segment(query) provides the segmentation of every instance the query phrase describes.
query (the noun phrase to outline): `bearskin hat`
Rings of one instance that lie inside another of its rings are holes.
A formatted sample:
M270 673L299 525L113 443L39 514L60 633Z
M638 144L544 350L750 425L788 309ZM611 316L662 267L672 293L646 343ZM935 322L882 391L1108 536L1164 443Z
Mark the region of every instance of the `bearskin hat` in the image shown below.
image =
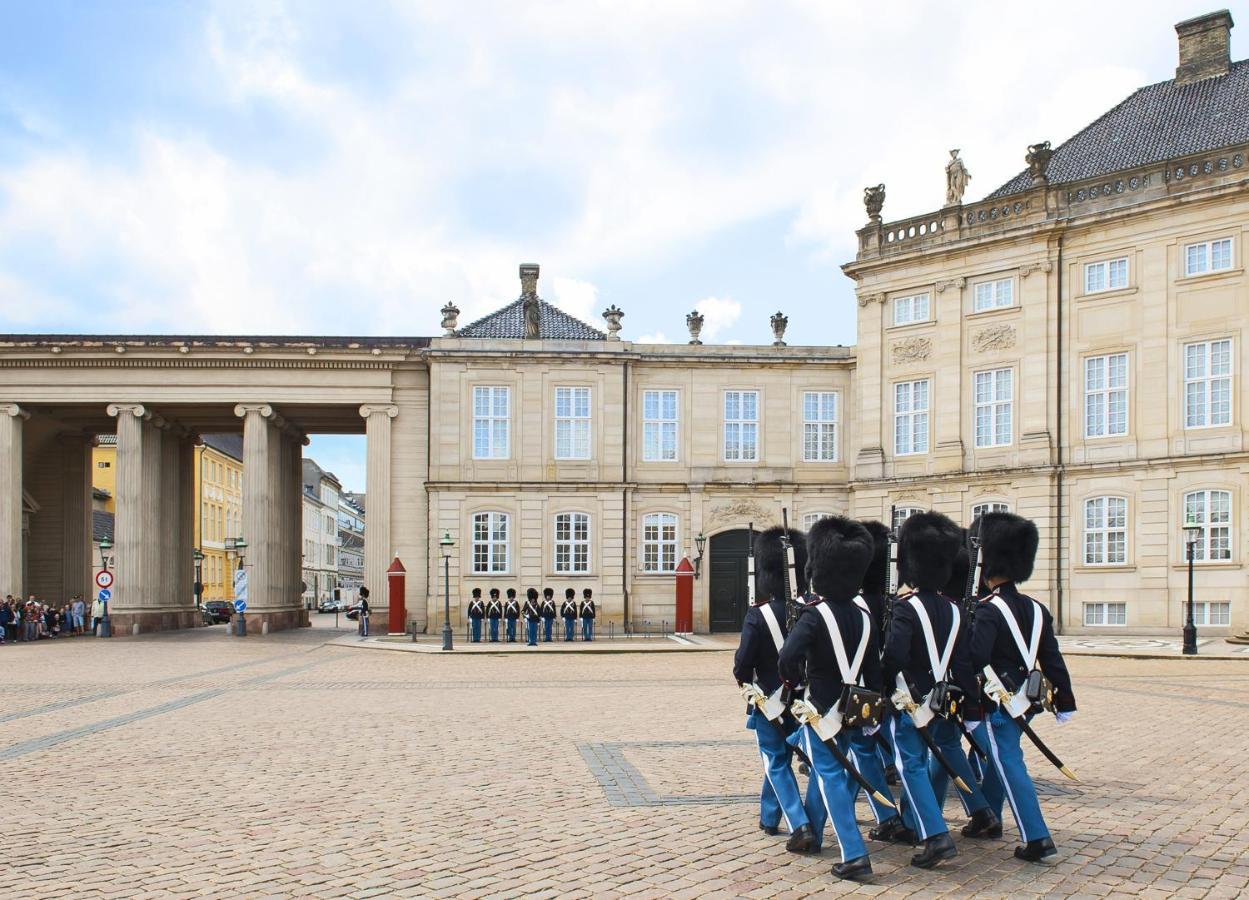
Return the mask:
M547 587L543 589L543 594L544 598L552 598L554 595L554 591L551 587Z
M527 589L526 595L528 600L536 600L539 595L537 589L530 587L532 588Z
M772 599L780 599L786 596L787 558L780 539L785 530L778 525L756 534L754 545L756 602ZM798 595L804 593L808 587L805 572L807 562L806 539L800 530L790 529L788 535L794 550L795 564L795 578Z
M862 590L864 594L883 594L886 589L887 574L886 570L889 550L889 528L881 522L874 520L859 520L872 537L874 546L873 557L863 579Z
M902 580L918 589L939 591L945 588L951 577L954 559L960 544L961 529L946 516L936 512L931 511L913 514L902 523L899 535L899 564Z
M1039 542L1039 533L1035 523L1015 514L1003 512L989 512L982 516L978 524L981 543L982 567L982 576L986 581L991 578L1004 578L1013 582L1024 582L1031 576Z
M952 599L961 599L966 591L970 560L967 544L967 529L960 528L960 543L958 551L952 560L952 569L950 578L945 587L941 589L941 593Z
M481 588L476 587L472 589L472 596L475 598L481 598Z
M835 516L821 519L812 526L807 539L807 576L813 590L828 600L843 601L852 597L860 590L867 569L873 559L875 549L873 537L863 524L843 517Z

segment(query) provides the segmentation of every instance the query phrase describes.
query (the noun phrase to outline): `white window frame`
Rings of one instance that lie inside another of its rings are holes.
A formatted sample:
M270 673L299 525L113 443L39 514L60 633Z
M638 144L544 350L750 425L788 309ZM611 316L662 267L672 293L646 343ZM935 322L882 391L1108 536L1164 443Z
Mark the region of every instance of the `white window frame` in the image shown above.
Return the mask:
M1217 338L1204 341L1191 342L1183 344L1180 364L1184 375L1183 414L1185 430L1228 426L1232 424L1234 404L1234 346L1231 338ZM1226 370L1212 375L1215 348L1225 349ZM1192 351L1202 350L1203 367L1200 374L1193 374L1190 358ZM1213 414L1216 394L1220 390L1224 391L1225 403L1220 404L1223 415L1217 419ZM1194 398L1200 399L1201 407L1199 414L1195 414L1193 403Z
M1110 259L1089 263L1084 266L1085 295L1088 295L1123 289L1129 286L1129 261L1127 255Z
M555 391L555 430L554 457L558 460L582 461L592 459L592 389L587 386L556 386Z
M1085 627L1125 627L1127 623L1126 602L1099 601L1095 602L1084 602L1083 607L1083 622ZM1112 615L1122 621L1110 621Z
M1193 605L1194 625L1214 627L1225 627L1230 625L1230 601L1195 601ZM1218 608L1220 621L1211 622L1211 612Z
M802 441L802 458L804 462L815 462L830 463L838 461L838 439L840 408L840 394L835 391L804 391L802 397L803 422ZM814 419L809 406L814 401Z
M471 435L473 459L481 460L510 459L510 385L473 385L472 390L472 430ZM484 427L485 445L478 445L478 427ZM484 396L486 405L484 414L479 412L479 400ZM499 413L497 403L501 397L503 404L503 413Z
M553 572L561 574L586 574L590 573L591 557L591 526L589 513L572 511L559 513L554 516L553 531Z
M679 517L676 513L662 512L648 513L642 517L642 531L639 562L641 571L650 574L664 574L674 572L679 561L680 547Z
M894 383L894 456L922 455L928 453L931 399L931 379L924 378ZM923 385L923 407L917 407L915 398L916 388ZM900 440L904 432L908 439L905 444ZM905 409L902 402L905 393Z
M1084 566L1111 567L1128 565L1128 498L1118 495L1100 495L1084 499L1082 510L1082 558Z
M979 449L1003 447L1013 444L1013 427L1014 369L1009 367L973 372L972 386L973 398L973 432L974 446ZM988 437L982 441L981 426L981 413L988 415ZM980 389L982 383L988 383L989 395L987 400L981 400ZM999 396L1002 381L1006 381L1007 398L1003 399ZM1002 427L1005 426L1006 437L1002 439Z
M976 313L1013 307L1015 303L1014 294L1015 279L1012 275L1004 278L987 279L974 283L972 288L973 300L973 312Z
M723 427L722 442L723 458L725 462L757 462L759 458L758 431L760 402L760 392L756 390L734 390L723 391ZM754 407L754 415L751 419L744 415L745 400L748 396L753 397ZM737 417L730 417L730 397L737 397Z
M642 403L643 419L643 462L676 462L679 458L679 444L680 392L674 389L648 389L643 391ZM672 405L671 416L666 414L665 405L670 397ZM648 401L655 404L654 415L648 414ZM669 448L669 437L672 444Z
M1189 277L1231 270L1234 264L1234 242L1232 237L1225 237L1185 244L1184 249L1184 267L1185 277Z
M1084 435L1087 440L1127 435L1129 426L1129 409L1130 361L1128 352L1118 352L1085 357L1083 370L1084 382ZM1115 411L1121 411L1121 418L1116 418Z
M481 511L473 514L471 520L472 551L471 570L472 574L505 575L510 573L510 514L499 511ZM479 527L483 523L485 527L484 536L479 536ZM501 551L501 568L499 563Z
M927 291L914 294L902 296L893 298L893 326L900 326L930 322L931 296Z
M1201 535L1194 547L1194 563L1224 563L1232 561L1234 512L1232 495L1229 490L1213 488L1184 492L1182 500L1182 526L1193 520L1201 529ZM1211 542L1218 540L1219 557L1210 558ZM1225 509L1218 510L1218 520L1213 518L1213 507L1216 502ZM1187 548L1182 545L1186 559Z
M803 515L801 522L801 527L804 532L809 531L814 524L822 519L831 517L835 514L828 512L810 512Z
M897 506L893 508L891 526L891 530L896 531L910 516L926 511L920 507Z
M971 507L971 521L975 521L980 516L992 512L1011 512L1011 508L1009 503L1002 501L987 500L978 502Z

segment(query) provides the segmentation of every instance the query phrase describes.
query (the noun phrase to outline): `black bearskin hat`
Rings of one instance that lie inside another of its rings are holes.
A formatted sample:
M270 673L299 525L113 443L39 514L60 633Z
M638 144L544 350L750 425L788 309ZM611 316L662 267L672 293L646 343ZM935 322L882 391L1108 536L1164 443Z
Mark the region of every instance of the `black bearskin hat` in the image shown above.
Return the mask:
M536 600L539 595L537 589L530 587L526 593L527 599L532 600Z
M982 576L986 581L991 578L1004 578L1012 582L1024 582L1031 576L1039 542L1039 533L1035 523L1015 514L1003 512L989 512L982 516L979 523L982 560Z
M549 587L543 588L543 594L544 598L552 598L554 594L554 590Z
M472 596L475 598L481 598L481 588L477 587L472 589Z
M565 591L565 596L567 599L571 599L575 597L575 590L572 588L567 588Z
M866 594L883 594L886 590L889 530L882 522L874 520L859 520L872 537L874 546L873 558L863 578L862 591Z
M508 588L506 592L508 599L515 599L517 593L515 588Z
M756 534L754 545L756 601L760 602L772 599L783 599L786 593L787 561L785 551L781 543L782 527L775 526ZM788 534L794 550L796 587L799 596L807 590L805 570L807 562L806 539L800 531L791 528Z
M874 539L863 524L840 516L822 518L812 526L807 539L808 550L807 573L812 589L827 600L844 602L857 594L864 580L865 573L874 556Z
M902 523L899 535L899 564L902 580L918 589L940 591L944 589L951 578L954 560L961 540L961 530L952 520L940 513L931 511L913 514Z
M489 595L493 598L497 598L500 596L500 592L498 588L491 588L489 591Z
M941 593L952 599L961 600L966 592L970 560L967 544L968 530L960 528L960 545L957 553L952 560L952 572L949 580Z

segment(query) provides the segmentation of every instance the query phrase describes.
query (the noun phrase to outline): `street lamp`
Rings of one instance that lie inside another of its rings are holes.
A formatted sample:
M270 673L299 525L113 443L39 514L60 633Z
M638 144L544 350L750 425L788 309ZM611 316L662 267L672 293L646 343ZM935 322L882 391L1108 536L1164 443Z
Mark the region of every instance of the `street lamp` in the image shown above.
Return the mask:
M195 596L197 611L202 608L203 583L202 582L202 566L205 556L197 546L192 553L195 569L195 579L193 588Z
M701 574L701 562L703 558L706 541L706 537L700 532L695 539L695 543L697 552L697 556L694 561L695 569L695 578L700 578Z
M1190 519L1184 523L1183 529L1185 538L1188 570L1188 597L1187 620L1183 630L1183 636L1182 655L1194 655L1198 653L1196 639L1197 635L1194 617L1194 568L1195 546L1202 536L1203 530L1200 524Z
M243 585L245 594L247 593L244 560L246 550L248 545L242 537L235 539L233 549L238 558L237 571L244 573ZM247 634L245 615L241 609L237 614L236 635L241 637ZM246 596L240 598L236 596L236 600L243 599L246 605ZM236 578L234 583L238 583Z
M106 638L111 637L111 622L109 614L109 600L103 599L103 615L100 621L97 636ZM107 572L109 568L109 554L113 547L110 537L104 536L99 543L102 570Z
M449 563L454 542L447 530L439 542L444 560L444 625L442 634L443 642L442 650L447 651L453 650L453 635L449 620Z

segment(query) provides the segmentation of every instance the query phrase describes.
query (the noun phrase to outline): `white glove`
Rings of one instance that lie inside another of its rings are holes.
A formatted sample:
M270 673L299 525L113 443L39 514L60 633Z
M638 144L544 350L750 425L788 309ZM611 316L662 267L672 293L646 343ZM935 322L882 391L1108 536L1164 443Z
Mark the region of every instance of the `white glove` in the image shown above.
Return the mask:
M1075 711L1071 711L1067 712L1056 712L1055 717L1058 725L1065 725L1073 719L1075 715Z
M881 726L879 724L872 726L865 726L862 730L865 735L870 737L875 735L879 731Z
M973 720L965 722L969 733L975 733L976 730L983 725L983 720Z

